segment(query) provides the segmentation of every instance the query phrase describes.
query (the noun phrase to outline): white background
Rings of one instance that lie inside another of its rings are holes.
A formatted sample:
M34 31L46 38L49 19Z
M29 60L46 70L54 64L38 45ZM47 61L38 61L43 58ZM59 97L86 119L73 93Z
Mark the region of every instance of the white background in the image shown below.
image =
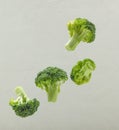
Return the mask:
M72 130L119 130L119 57L119 1L117 0L0 0L0 103L0 130ZM87 57L93 59L98 66L92 76L91 82L80 87L76 86L70 79L63 85L61 86L61 90L56 103L51 103L47 102L47 97L45 92L35 86L34 79L39 71L49 66L56 66L67 71L69 76L72 66L79 60ZM90 44L82 43L72 52L68 52L64 47L69 38L66 25L68 21L77 17L85 18L96 24L96 38L94 42ZM23 119L17 116L9 105L9 99L12 97L17 98L14 92L14 88L18 85L23 86L29 97L32 98L36 97L40 100L41 104L37 112L32 116Z

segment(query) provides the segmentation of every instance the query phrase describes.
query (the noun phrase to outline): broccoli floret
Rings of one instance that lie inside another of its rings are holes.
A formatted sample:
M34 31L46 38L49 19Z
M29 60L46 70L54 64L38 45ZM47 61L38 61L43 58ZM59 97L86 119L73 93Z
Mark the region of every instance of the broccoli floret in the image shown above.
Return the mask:
M75 49L77 46L81 41L83 42L90 43L94 41L95 37L95 32L96 28L95 30L95 25L86 19L82 18L77 18L72 21L69 21L67 25L68 26L68 30L71 38L67 43L65 46L66 49L70 51L76 50Z
M21 117L27 117L33 115L37 110L40 104L40 102L35 98L31 100L28 98L22 87L19 86L15 88L15 91L18 97L16 100L12 99L10 99L9 104L15 112L16 114L17 115Z
M91 78L92 72L95 70L96 66L94 62L95 61L91 61L93 60L86 58L88 59L81 60L83 61L78 61L76 65L73 67L71 72L70 77L72 80L73 81L78 85L81 85L89 82Z
M48 101L51 102L56 102L58 94L59 94L60 90L60 86L67 80L68 80L68 79L67 75L65 71L59 68L55 67L47 67L47 68L37 74L37 78L36 76L35 81L36 86L46 91L48 96Z

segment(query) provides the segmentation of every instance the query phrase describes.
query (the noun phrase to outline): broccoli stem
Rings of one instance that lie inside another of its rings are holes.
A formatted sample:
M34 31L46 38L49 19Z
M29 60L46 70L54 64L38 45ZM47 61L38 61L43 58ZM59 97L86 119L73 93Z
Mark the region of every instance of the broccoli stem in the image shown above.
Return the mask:
M56 102L58 95L58 94L60 90L60 86L52 86L48 88L48 92L47 93L48 97L48 101L51 102Z
M70 51L76 50L75 49L80 42L83 38L85 34L85 32L81 32L83 33L75 33L67 43L66 42L65 48Z
M22 87L18 86L19 87L16 87L15 91L19 98L20 97L21 97L21 101L24 102L28 101L29 99L26 94Z

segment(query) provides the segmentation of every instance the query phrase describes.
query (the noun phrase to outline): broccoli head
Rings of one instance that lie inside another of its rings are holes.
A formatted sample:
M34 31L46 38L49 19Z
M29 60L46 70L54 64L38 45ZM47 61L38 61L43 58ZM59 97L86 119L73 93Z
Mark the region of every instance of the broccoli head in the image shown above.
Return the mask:
M40 102L35 98L31 100L28 98L22 87L18 86L20 87L16 87L15 90L16 93L18 97L16 100L12 99L10 99L9 103L13 110L15 111L16 115L20 116L21 117L27 117L33 115L37 110L40 104Z
M35 81L36 86L46 91L48 96L48 101L51 102L56 102L58 94L59 94L60 90L60 86L68 79L67 75L65 71L59 68L55 67L47 67L47 68L37 74L37 78L36 76Z
M72 21L69 21L67 25L68 26L68 30L71 38L67 43L65 46L66 49L70 51L76 50L75 49L77 46L81 41L83 42L90 43L94 41L95 37L95 32L96 28L95 30L95 25L86 19L82 18L77 18Z
M91 61L93 60L86 58L88 59L84 59L83 61L78 61L76 65L73 67L71 72L70 77L72 80L73 81L78 85L81 85L89 82L91 78L92 72L95 70L96 66L94 62L95 61Z

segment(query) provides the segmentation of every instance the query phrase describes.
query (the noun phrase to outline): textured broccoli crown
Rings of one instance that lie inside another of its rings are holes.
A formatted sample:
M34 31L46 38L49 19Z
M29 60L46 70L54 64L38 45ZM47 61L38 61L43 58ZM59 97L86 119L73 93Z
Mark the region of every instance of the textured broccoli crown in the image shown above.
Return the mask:
M51 85L57 84L55 85L59 84L59 85L66 81L67 79L67 75L65 71L59 68L55 67L47 67L47 68L40 72L38 74L35 80L36 85L39 87L44 88L42 89L46 89L46 86L50 84ZM45 85L45 88L44 87Z
M77 18L72 21L69 21L67 25L69 33L71 38L65 46L66 49L69 50L74 50L81 41L88 43L90 43L94 41L95 39L95 32L96 30L95 25L86 19L82 18Z
M28 98L24 91L22 87L18 87L14 90L16 90L16 95L17 93L18 97L16 100L12 99L11 98L9 103L13 110L15 111L16 115L20 116L21 117L27 117L34 114L37 110L40 104L40 102L35 98L31 100Z
M37 78L36 76L35 81L36 86L46 91L48 96L48 101L55 102L57 100L57 96L60 91L60 88L61 84L62 84L68 79L67 75L65 71L59 68L55 67L47 67L47 68L37 74Z
M17 115L22 117L26 117L34 114L37 110L39 106L39 101L38 100L34 98L35 99L30 100L26 102L13 105L12 107L16 114Z
M93 70L94 71L96 67L96 66L94 62L95 61L91 61L93 60L87 58L87 59L82 60L84 61L78 61L76 65L73 67L71 72L70 77L72 80L73 81L78 85L84 84L89 82L91 78Z

